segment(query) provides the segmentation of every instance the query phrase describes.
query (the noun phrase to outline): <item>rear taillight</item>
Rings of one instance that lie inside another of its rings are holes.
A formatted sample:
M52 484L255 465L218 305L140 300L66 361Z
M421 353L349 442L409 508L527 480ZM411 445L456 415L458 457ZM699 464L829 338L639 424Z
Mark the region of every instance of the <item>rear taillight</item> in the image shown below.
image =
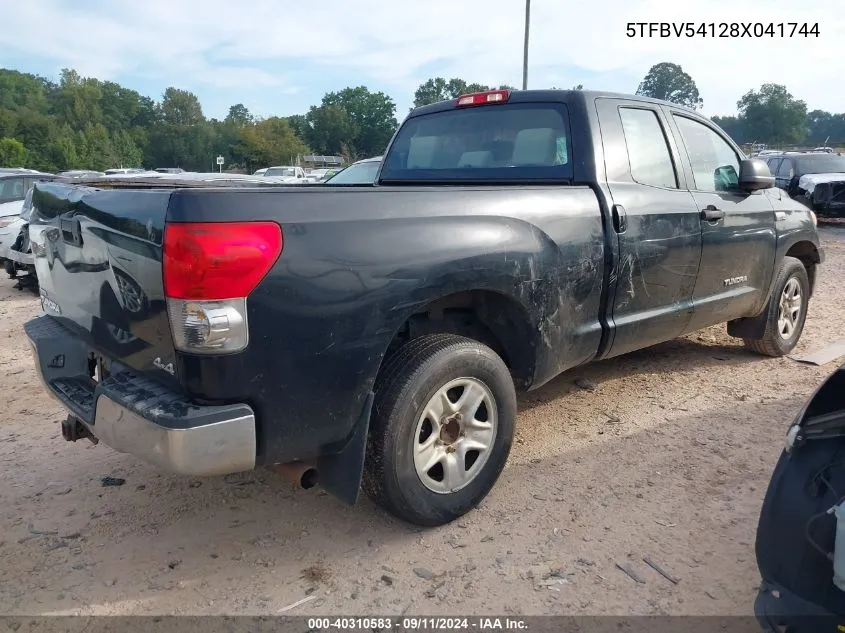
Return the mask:
M461 95L457 98L456 107L463 107L489 104L504 103L508 101L510 94L510 90L504 89Z
M216 354L237 352L245 348L248 342L246 299L271 269L283 249L282 227L272 222L220 222L216 223L171 223L166 225L163 243L163 280L174 343L177 349L191 353Z

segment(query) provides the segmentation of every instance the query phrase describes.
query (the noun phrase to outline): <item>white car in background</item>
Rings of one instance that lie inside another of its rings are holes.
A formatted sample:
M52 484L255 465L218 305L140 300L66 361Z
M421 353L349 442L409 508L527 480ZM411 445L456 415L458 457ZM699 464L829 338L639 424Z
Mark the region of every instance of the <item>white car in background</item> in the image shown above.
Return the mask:
M20 216L26 196L36 181L51 180L58 177L52 174L25 169L5 169L0 172L0 263L7 258L9 249L15 242L25 221Z
M316 179L311 178L301 166L274 166L266 168L262 177L273 178L278 182L293 183L315 183Z

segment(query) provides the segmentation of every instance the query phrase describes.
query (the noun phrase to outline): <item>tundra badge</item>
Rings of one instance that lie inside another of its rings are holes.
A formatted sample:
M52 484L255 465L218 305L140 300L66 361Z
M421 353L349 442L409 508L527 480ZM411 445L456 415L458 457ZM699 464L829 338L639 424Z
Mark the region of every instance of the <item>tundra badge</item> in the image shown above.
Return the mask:
M748 277L744 275L743 276L739 276L728 278L724 280L724 286L727 287L736 285L744 283L748 281Z
M41 300L42 308L45 312L50 311L58 315L62 314L60 306L56 302L49 298L44 290L40 289Z
M162 361L161 357L156 357L153 362L154 366L162 370L167 372L172 375L175 375L175 371L172 362L165 364Z

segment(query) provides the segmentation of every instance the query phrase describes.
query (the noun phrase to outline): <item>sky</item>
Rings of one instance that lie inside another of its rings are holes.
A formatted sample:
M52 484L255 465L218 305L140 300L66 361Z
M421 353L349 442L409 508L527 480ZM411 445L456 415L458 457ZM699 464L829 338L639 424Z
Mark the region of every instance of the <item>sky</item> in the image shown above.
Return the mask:
M346 0L338 1L252 0L245 2L214 0L11 0L3 5L0 32L0 66L57 79L62 67L72 67L85 76L114 81L158 100L168 85L190 90L199 96L206 116L223 118L233 103L244 103L256 116L303 114L327 92L361 84L393 97L400 121L412 104L415 88L431 76L460 77L471 83L522 85L525 0ZM531 0L528 88L568 88L579 83L590 89L633 93L652 64L667 61L679 64L697 83L707 116L733 114L741 95L766 83L782 83L811 109L845 112L845 81L841 80L845 58L845 15L841 0L671 0ZM703 23L818 23L819 36L718 38L627 37L627 24L632 22Z

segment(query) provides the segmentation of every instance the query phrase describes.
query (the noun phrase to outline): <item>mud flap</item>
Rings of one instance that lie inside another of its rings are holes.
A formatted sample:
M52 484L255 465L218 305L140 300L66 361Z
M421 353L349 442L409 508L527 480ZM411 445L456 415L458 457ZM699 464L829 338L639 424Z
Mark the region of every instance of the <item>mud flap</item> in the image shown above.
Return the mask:
M768 302L761 314L755 317L743 318L730 321L727 324L727 332L729 336L739 338L755 340L759 340L764 336L768 311Z
M345 445L339 452L327 454L318 458L317 465L321 487L334 496L348 504L354 505L359 498L364 467L369 423L375 394L369 392L360 417L356 423L352 433Z

